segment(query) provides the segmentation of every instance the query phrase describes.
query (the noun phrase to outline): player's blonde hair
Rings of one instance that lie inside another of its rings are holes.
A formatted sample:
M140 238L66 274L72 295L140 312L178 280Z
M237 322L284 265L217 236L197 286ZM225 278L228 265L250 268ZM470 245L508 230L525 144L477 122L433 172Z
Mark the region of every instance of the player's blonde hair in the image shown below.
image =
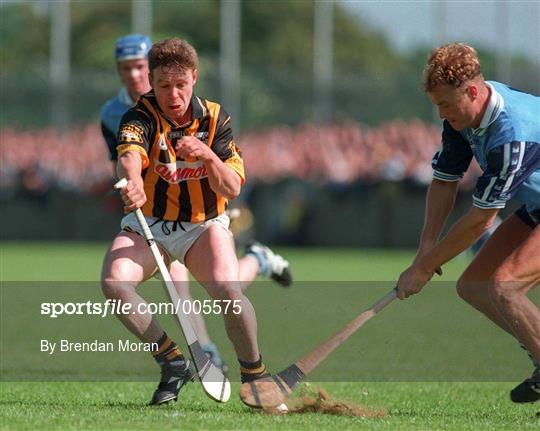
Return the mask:
M172 68L177 68L182 71L193 70L197 68L198 62L198 56L196 50L187 41L176 38L171 38L155 43L150 50L148 56L149 66L150 72L159 67Z
M429 92L439 85L449 85L455 88L459 88L463 83L481 75L481 67L476 50L471 46L461 43L454 43L442 46L433 50L430 55L425 66L423 76L423 84L425 92Z

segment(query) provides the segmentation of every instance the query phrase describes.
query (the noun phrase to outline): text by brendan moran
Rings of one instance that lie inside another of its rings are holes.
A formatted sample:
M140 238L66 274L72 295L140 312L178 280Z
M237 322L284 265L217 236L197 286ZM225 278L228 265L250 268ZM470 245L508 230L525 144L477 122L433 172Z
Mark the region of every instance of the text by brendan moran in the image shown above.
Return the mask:
M154 352L158 350L158 343L152 343L136 342L126 339L115 342L105 342L97 340L81 342L76 342L66 339L62 339L55 341L40 339L40 351L50 354L70 352Z

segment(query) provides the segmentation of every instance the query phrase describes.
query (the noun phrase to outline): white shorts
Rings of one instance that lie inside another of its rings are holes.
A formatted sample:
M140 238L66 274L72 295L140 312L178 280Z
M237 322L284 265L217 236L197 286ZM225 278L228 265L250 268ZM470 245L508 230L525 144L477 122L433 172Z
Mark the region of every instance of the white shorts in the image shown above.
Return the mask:
M185 255L198 238L211 226L215 224L222 227L228 234L232 236L229 227L230 219L225 213L215 218L199 223L192 223L186 222L178 223L175 230L173 230L174 222L162 220L152 217L144 216L154 237L155 241L161 249L167 253L171 262L177 260L184 264ZM133 212L122 218L121 225L122 230L134 232L143 236L142 231Z

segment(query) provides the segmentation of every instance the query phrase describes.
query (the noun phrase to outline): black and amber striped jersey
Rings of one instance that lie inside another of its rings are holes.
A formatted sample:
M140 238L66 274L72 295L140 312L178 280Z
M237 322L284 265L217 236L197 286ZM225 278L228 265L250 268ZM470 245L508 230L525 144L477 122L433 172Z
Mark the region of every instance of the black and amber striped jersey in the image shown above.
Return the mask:
M217 217L226 211L227 199L213 191L210 186L206 169L202 161L195 159L182 159L176 156L175 149L176 141L186 135L194 136L209 146L218 157L241 177L243 183L245 179L243 162L241 154L234 141L230 121L230 117L220 105L193 95L191 102L192 117L190 122L180 126L162 113L158 106L153 91L140 98L137 104L124 115L119 126L117 151L119 156L128 151L137 151L141 156L143 163L142 174L147 201L142 208L143 214L165 220L196 223Z

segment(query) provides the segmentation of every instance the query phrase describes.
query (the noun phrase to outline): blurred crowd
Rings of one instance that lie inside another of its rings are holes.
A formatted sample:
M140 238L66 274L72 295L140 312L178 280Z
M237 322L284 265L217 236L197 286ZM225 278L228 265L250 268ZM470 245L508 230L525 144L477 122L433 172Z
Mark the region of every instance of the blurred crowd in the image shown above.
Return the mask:
M111 178L111 169L107 149L103 141L100 129L96 124L75 128L69 132L63 133L51 127L37 130L18 130L4 127L0 132L0 153L2 162L0 166L0 183L2 189L22 189L32 195L38 196L45 193L51 188L57 188L85 192Z
M350 183L358 180L375 181L412 179L424 183L430 181L432 176L430 161L438 147L440 142L440 130L434 126L415 120L408 123L398 121L387 123L375 128L363 127L357 123L350 122L321 126L308 123L297 128L277 127L261 132L246 133L241 138L240 143L244 152L244 158L250 174L267 181L284 176L291 176L318 182Z
M440 145L440 127L415 120L407 122L394 121L375 127L369 127L353 122L325 125L305 124L294 128L281 126L270 128L264 131L246 131L236 138L242 151L249 181L273 182L285 177L294 177L319 183L337 183L346 184L358 181L374 182L407 180L420 184L428 184L432 179L431 160ZM51 128L29 131L5 128L0 131L0 190L22 188L32 194L38 195L53 187L90 193L111 182L111 168L106 147L98 125L88 125L63 133ZM479 168L474 167L466 176L461 186L469 189L473 184Z

